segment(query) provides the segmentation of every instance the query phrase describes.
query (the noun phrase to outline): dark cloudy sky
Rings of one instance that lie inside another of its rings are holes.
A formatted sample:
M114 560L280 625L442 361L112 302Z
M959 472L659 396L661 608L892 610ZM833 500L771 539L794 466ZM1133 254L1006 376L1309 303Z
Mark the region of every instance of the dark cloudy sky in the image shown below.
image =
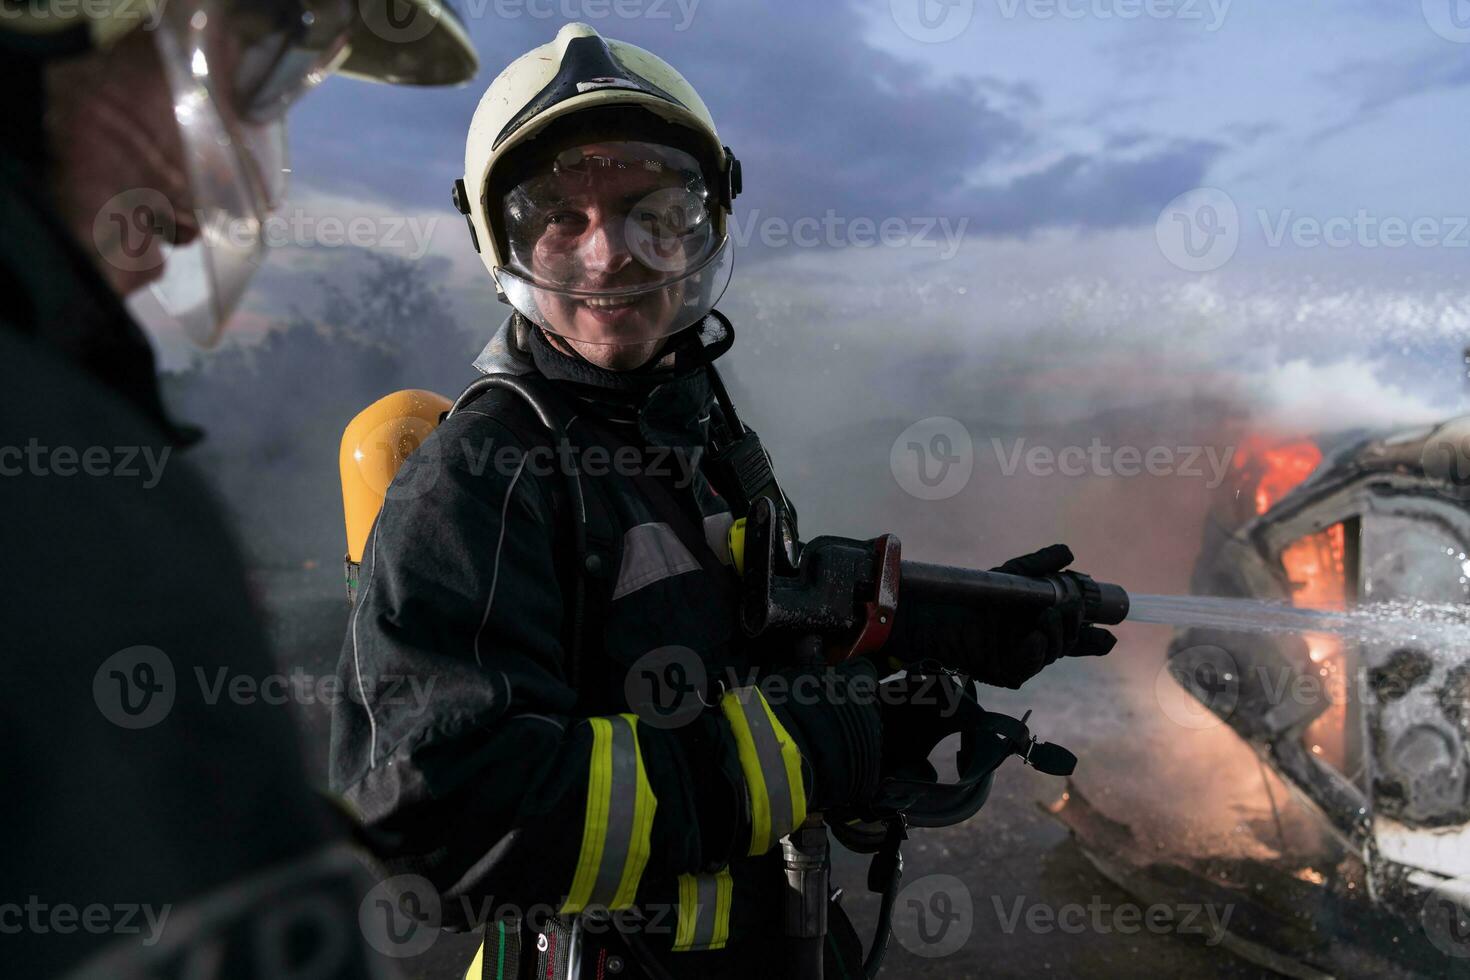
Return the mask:
M479 0L463 5L483 66L479 80L458 90L401 90L332 78L292 114L294 185L287 212L310 219L368 216L414 228L376 246L414 259L449 287L464 322L488 335L504 314L448 200L451 181L462 174L463 137L480 94L503 66L574 18L662 55L695 83L745 167L735 280L722 305L742 334L732 365L801 409L807 426L1007 408L992 393L1067 377L1051 394L1026 399L1027 410L1074 418L1132 401L1172 397L1220 383L1286 425L1414 421L1460 409L1459 349L1470 336L1470 184L1463 175L1470 152L1470 24L1459 0L871 0L752 4L710 0ZM352 253L308 237L274 250L242 313L237 339L256 337L292 305L310 307L315 275L345 275ZM798 218L839 220L838 240L801 247L778 234ZM897 221L906 232L888 245L858 239L854 221Z

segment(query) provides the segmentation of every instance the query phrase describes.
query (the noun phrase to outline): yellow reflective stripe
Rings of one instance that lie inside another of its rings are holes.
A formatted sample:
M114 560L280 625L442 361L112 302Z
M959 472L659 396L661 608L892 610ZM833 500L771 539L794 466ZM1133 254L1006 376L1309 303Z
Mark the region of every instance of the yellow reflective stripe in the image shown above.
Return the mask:
M635 901L636 891L643 872L651 855L651 834L657 802L647 776L637 736L637 715L626 713L619 716L627 722L632 739L632 753L635 765L636 779L632 833L620 886L608 908L617 909L631 907Z
M750 795L752 832L749 854L753 856L767 852L777 840L805 821L806 815L805 793L801 775L801 759L795 741L775 717L758 688L750 687L728 691L721 700L721 708L736 741L738 757Z
M673 948L675 952L698 950L722 949L728 941L730 911L734 884L726 867L711 875L678 875L679 898L678 923Z
M589 768L589 777L583 839L571 890L561 911L565 914L581 911L590 900L601 858L605 839L611 768L611 724L605 718L590 718L587 723L592 727L593 739Z
M722 869L715 875L717 889L715 919L715 929L708 948L719 949L725 946L729 937L730 918L733 896L733 880L728 869Z
M791 797L791 830L800 827L805 821L807 816L805 787L802 775L801 756L795 740L781 724L762 697L761 705L777 738L785 771L787 790ZM791 831L787 830L781 836Z
M594 739L590 755L586 812L580 853L571 888L561 914L576 914L592 904L612 909L631 908L644 869L651 854L651 831L657 802L647 778L637 739L637 717L629 713L607 718L587 718Z
M485 942L482 938L482 941L473 960L466 971L464 976L464 980L482 980L483 976L483 962L485 951Z
M770 821L770 803L760 763L741 701L742 696L748 697L753 688L727 691L721 700L721 708L736 741L738 761L744 774L751 805L752 843L749 854L758 855L769 849Z
M692 948L697 922L698 900L698 883L695 875L679 875L677 880L678 884L678 913L676 933L673 945L673 951L686 951Z

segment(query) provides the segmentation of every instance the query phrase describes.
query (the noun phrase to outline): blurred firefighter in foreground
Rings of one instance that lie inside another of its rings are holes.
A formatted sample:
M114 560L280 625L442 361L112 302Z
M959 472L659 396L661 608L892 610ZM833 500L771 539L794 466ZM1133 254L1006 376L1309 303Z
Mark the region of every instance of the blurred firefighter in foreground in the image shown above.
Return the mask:
M0 418L1 591L6 597L6 852L0 871L7 976L357 977L372 974L356 921L362 890L336 818L309 789L289 713L260 701L238 703L216 685L222 673L263 681L277 671L248 599L243 565L218 508L174 451L196 436L171 422L161 403L150 344L122 302L158 279L163 307L195 339L212 341L261 257L260 221L280 201L284 176L284 113L297 97L334 70L394 83L445 84L472 78L477 61L454 14L435 0L413 5L436 26L412 45L384 41L350 0L22 3L6 2L0 18L0 74L9 105L0 128L0 386L7 402ZM206 242L206 227L228 233Z
M749 643L738 634L731 504L701 467L711 442L730 436L709 366L734 343L730 323L713 309L731 278L732 252L726 225L741 173L698 94L678 72L652 54L576 23L510 65L485 92L469 130L465 176L454 191L482 258L514 311L474 365L497 385L473 384L431 436L401 466L363 549L355 608L339 666L344 687L359 694L335 708L332 782L358 810L406 892L431 888L448 926L486 929L471 977L662 976L788 976L791 957L783 932L782 839L813 813L861 809L890 768L921 763L943 733L939 710L874 698L878 670L867 658L836 668L802 693L767 697L748 680L752 667L779 671L790 655ZM884 650L885 662L935 657L986 681L1015 687L1061 655L1106 654L1113 637L1058 609L1008 616L982 609L905 607ZM861 947L839 905L832 904L826 953L828 975L859 976ZM1059 546L1007 566L1029 575L1060 571L1072 556ZM433 699L409 705L385 680L433 677Z

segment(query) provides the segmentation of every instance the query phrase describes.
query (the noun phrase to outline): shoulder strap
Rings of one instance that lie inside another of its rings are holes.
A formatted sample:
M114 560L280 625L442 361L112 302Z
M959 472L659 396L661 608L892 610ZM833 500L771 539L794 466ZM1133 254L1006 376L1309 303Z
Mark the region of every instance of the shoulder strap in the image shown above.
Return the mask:
M571 415L564 400L549 381L540 375L489 374L475 380L461 393L444 417L450 417L481 397L497 389L507 391L527 407L558 449L558 458L571 463L562 476L567 508L553 515L559 526L570 527L569 536L558 535L558 564L566 570L571 598L566 643L568 656L567 681L577 690L585 644L585 625L589 589L597 589L598 581L609 574L608 563L616 542L615 531L597 494L585 495L567 427Z

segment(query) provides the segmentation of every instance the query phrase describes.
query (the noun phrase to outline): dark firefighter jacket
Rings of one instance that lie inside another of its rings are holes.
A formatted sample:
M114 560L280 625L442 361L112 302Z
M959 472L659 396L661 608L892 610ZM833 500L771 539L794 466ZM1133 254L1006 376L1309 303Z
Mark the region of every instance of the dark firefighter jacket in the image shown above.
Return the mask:
M178 452L187 435L170 424L161 405L150 344L55 214L44 173L39 66L9 53L0 55L0 77L13 104L0 123L0 547L0 607L4 612L4 694L0 725L6 756L0 823L6 845L0 864L0 925L6 976L282 977L304 967L325 977L359 977L366 973L356 921L361 870L346 851L335 850L329 810L307 785L289 709L210 695L220 671L261 682L277 671L248 598L244 568L218 507ZM286 937L300 923L291 909L336 910L314 939Z
M577 687L568 684L566 655L572 575L560 537L569 523L562 468L537 464L554 446L548 432L513 393L492 389L449 417L402 465L361 562L359 597L340 660L341 683L360 695L338 702L333 731L332 779L391 853L390 868L429 881L446 925L485 928L490 938L472 972L494 978L505 963L495 939L511 915L532 923L529 940L546 946L538 976L566 975L563 961L544 969L567 935L538 925L537 915L635 911L642 942L672 976L784 976L780 838L805 811L807 781L794 741L744 680L769 651L747 649L736 620L737 579L725 540L733 515L697 467L715 405L704 366L734 340L714 315L677 337L657 368L617 374L559 352L520 316L510 318L475 365L483 372L548 378L571 419L566 431L584 461L586 508L601 513L608 532L589 542L590 561L603 571L589 595ZM648 654L674 647L695 653L708 676L728 681L688 725L648 725L630 710L629 693ZM608 956L627 957L607 929L582 938L583 976L603 976ZM834 915L832 947L855 941L845 917ZM592 466L599 461L638 449L639 467Z

